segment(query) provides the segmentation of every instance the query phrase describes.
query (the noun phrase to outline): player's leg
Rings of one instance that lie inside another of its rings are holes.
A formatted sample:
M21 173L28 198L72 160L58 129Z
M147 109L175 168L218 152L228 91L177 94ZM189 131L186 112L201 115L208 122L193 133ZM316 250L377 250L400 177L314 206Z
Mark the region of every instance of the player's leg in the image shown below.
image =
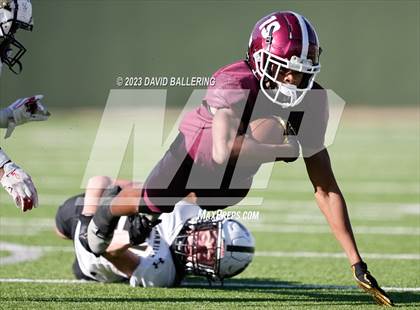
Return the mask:
M94 176L89 179L87 184L86 191L84 206L82 214L86 216L93 216L95 213L98 206L103 193L106 189L110 187L113 181L112 179L106 176Z
M110 203L110 213L114 216L118 216L133 215L138 213L138 207L140 202L142 190L141 186L127 186L122 189L114 199Z
M131 230L131 237L132 242L137 243L146 238L151 229L156 223L157 217L163 212L171 212L177 202L185 197L188 193L185 189L189 174L187 167L190 162L184 163L183 157L173 155L172 151L168 151L151 172L143 186L128 186L119 191L120 192L111 199L102 199L101 203L93 218L90 222L87 235L90 248L95 255L100 255L104 253L111 241L114 230L120 216L128 216L132 226L137 228Z
M90 178L87 185L84 206L82 214L87 216L94 215L99 205L101 198L107 198L103 196L105 189L110 189L115 186L118 186L122 189L126 187L134 187L137 185L141 185L140 183L136 183L128 180L117 179L113 179L109 177L105 176L97 176Z

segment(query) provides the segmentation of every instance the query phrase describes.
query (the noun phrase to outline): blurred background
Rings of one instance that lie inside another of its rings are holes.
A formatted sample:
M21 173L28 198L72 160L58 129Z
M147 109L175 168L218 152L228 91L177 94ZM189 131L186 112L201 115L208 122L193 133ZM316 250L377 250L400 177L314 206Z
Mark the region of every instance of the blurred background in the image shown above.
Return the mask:
M352 105L419 105L419 1L177 1L41 0L33 0L34 26L33 34L21 31L16 35L29 51L23 58L24 70L21 75L17 76L6 70L0 81L0 102L2 106L18 97L41 93L46 95L45 103L51 108L99 107L104 105L110 88L115 88L116 76L209 76L220 67L245 57L250 32L257 20L275 10L293 10L307 17L317 30L323 50L321 58L322 69L318 79L324 87L332 89ZM168 105L184 105L193 88L169 88Z

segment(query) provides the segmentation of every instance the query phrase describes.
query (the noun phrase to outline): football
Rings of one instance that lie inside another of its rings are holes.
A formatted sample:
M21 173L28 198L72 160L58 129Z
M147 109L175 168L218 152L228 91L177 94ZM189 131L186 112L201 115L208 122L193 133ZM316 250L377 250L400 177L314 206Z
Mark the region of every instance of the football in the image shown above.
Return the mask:
M285 129L281 122L278 118L272 117L265 118L260 118L255 120L250 123L250 129L252 137L256 140L261 143L272 144L283 144L285 141L284 131Z

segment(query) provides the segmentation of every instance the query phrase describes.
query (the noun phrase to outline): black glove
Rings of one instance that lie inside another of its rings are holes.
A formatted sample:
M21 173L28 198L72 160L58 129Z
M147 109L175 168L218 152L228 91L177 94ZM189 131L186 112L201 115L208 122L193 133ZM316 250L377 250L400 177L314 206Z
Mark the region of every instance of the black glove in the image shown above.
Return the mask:
M88 226L93 216L86 216L82 214L79 215L79 220L81 224L78 238L82 245L87 251L92 252L89 246L88 240L87 237L87 232Z
M299 157L299 150L300 150L299 146L299 142L297 138L297 135L295 131L290 122L287 122L286 125L285 132L286 140L285 138L285 143L287 143L293 146L296 150L297 156L295 157L290 158L282 160L287 163L288 163L296 161Z
M376 280L370 273L367 269L367 264L362 261L353 265L352 264L353 275L357 283L363 290L372 295L374 299L379 305L390 306L394 306L394 304L386 292L381 289Z
M152 230L154 226L158 225L162 221L159 219L152 219L150 215L148 216L141 214L137 214L128 217L129 222L130 224L129 229L130 245L138 245L144 242L149 235Z

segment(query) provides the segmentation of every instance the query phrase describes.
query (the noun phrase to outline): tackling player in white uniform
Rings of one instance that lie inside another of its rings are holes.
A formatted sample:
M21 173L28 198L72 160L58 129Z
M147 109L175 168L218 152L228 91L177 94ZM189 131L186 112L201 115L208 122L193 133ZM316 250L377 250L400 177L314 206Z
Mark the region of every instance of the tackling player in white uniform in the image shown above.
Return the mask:
M83 234L92 218L80 215L83 211L83 205L92 207L92 202L101 191L92 188L86 191L86 196L81 195L70 198L58 209L56 217L56 225L59 235L74 240L76 259L73 270L77 278L95 280L101 282L119 282L129 279L130 286L157 287L170 287L179 285L182 279L189 274L203 276L211 280L222 280L238 274L244 270L252 260L254 251L254 238L244 225L235 220L229 219L200 219L202 209L194 203L183 200L176 204L173 212L161 214L158 220L151 225L149 220L139 215L125 216L120 217L113 233L112 241L105 251L99 255L93 254ZM121 188L117 186L102 192L99 210L117 195ZM104 177L97 177L92 180L99 188L101 180L111 180ZM120 183L113 184L132 186L128 183ZM145 239L141 239L145 234L149 236Z
M17 30L20 29L31 31L33 27L32 14L32 8L30 0L0 0L0 76L3 67L3 63L9 67L11 71L17 74L22 70L20 59L26 50L22 44L16 40L14 36ZM0 147L0 182L5 189L12 197L17 207L25 211L30 210L38 205L38 199L37 192L30 176L11 160L4 151ZM47 120L50 114L40 102L43 97L41 94L33 97L22 98L17 100L6 108L0 110L0 128L7 128L6 134L5 138L9 137L16 126L21 125L30 121L42 121Z

